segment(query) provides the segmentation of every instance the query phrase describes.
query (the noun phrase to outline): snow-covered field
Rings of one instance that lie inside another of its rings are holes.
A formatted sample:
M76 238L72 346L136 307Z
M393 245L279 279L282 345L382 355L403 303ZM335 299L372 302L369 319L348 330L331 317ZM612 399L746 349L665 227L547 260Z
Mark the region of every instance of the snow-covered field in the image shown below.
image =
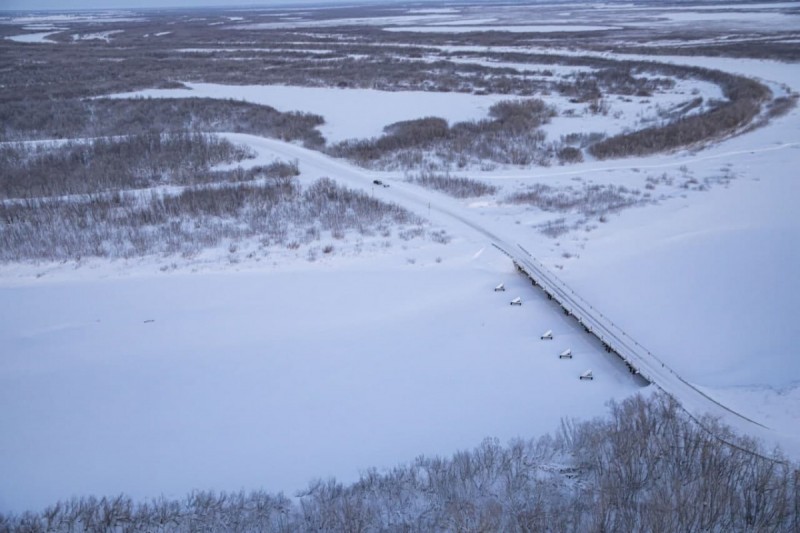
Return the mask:
M513 269L510 260L491 247L490 233L526 247L586 299L691 382L722 403L766 425L791 458L800 458L800 329L794 324L800 302L800 224L794 204L800 196L800 112L796 109L767 126L697 152L535 169L506 168L470 175L502 187L494 198L459 201L407 184L398 173L367 173L294 145L243 135L228 135L260 154L250 165L277 158L299 160L302 182L327 176L410 208L456 238L449 245L385 235L363 251L356 241L336 242L336 253L309 261L305 250L277 250L263 259L230 261L226 250L199 260L160 257L134 261L0 266L0 510L36 509L73 495L128 493L137 498L179 497L194 489L234 490L260 488L292 494L316 476L353 480L363 468L387 468L421 454L449 454L492 436L502 440L554 431L562 417L590 418L604 413L607 400L650 391ZM191 89L144 92L152 97L231 96L289 110L316 112L327 118L322 130L329 141L377 135L388 123L435 114L452 121L482 118L497 96L278 87L230 87L192 83ZM577 222L576 214L549 213L501 202L504 195L538 182L558 187L591 183L649 191L659 201L586 222L557 239L544 236L536 225L562 216ZM666 61L705 65L758 77L774 86L800 91L800 69L796 64L709 58L662 58ZM595 125L559 117L551 136L572 120L591 132ZM453 15L449 10L417 10L418 15ZM595 381L579 382L578 374L592 368ZM574 359L559 360L558 353L571 347ZM388 189L371 186L376 176L391 185ZM550 328L556 340L541 341L539 335ZM709 179L708 191L691 186ZM508 305L518 295L523 306ZM503 281L506 293L492 290Z
M268 105L280 111L300 111L319 114L325 118L325 124L319 129L330 143L352 138L368 138L380 135L385 126L395 122L429 116L437 116L453 122L485 118L491 105L507 98L500 95L488 95L484 96L460 93L445 93L414 91L391 92L368 89L339 89L289 86L234 86L206 83L186 83L187 89L155 89L113 95L120 98L140 97L171 98L203 97L208 98L233 98L259 104Z
M562 277L590 301L601 303L606 312L653 351L664 356L681 375L728 399L741 392L742 398L731 403L757 419L770 412L764 423L781 432L799 436L797 393L800 388L800 361L797 357L798 331L796 323L800 284L793 273L800 269L800 225L794 215L800 186L791 168L800 160L798 137L784 137L796 129L796 113L777 126L728 142L702 155L719 154L719 158L695 162L685 158L694 175L713 175L726 163L738 177L727 187L713 188L710 192L692 193L654 206L622 213L612 224L602 227L580 253L580 260L566 263ZM795 144L785 145L779 141L792 139ZM759 389L761 398L752 394L752 389Z
M54 31L49 31L45 32L40 32L23 34L5 37L6 39L17 42L26 43L50 43L54 44L57 42L49 39L48 37L60 32Z
M496 94L488 95L418 91L385 91L369 89L338 89L273 85L269 86L227 85L208 83L185 83L187 89L150 89L112 95L116 98L202 98L235 99L270 106L280 111L300 111L322 115L326 121L319 129L331 144L350 138L365 139L380 136L385 126L395 122L431 116L444 118L451 124L463 121L480 120L488 117L489 107L510 97ZM698 95L702 95L705 101L724 98L718 86L697 80L678 80L674 88L646 98L608 99L606 114L589 114L584 103L573 103L565 96L548 95L541 98L560 112L543 128L549 139L557 140L564 135L591 132L612 135L660 120L660 113L690 101ZM464 61L489 66L518 68L522 71L548 67L535 65L525 69L516 64L475 60ZM586 70L586 67L561 68L560 76L569 82L569 75Z
M608 399L623 397L642 388L622 367L514 272L510 262L481 243L465 241L428 250L400 250L397 244L383 256L309 264L303 260L242 271L153 273L72 278L67 272L19 283L4 275L0 295L0 340L5 348L0 383L0 423L5 428L0 439L0 508L9 509L37 508L69 495L129 493L140 499L163 494L178 498L193 487L234 490L257 487L292 493L317 476L352 480L368 466L388 467L421 454L446 454L494 435L503 441L544 428L555 429L561 417L600 416ZM580 382L577 376L590 367L598 377L593 383ZM546 328L555 330L555 341L541 341L538 337ZM573 360L559 360L557 354L572 347ZM492 287L504 281L509 291L495 293ZM519 294L525 299L522 307L508 305ZM432 253L447 257L438 264Z

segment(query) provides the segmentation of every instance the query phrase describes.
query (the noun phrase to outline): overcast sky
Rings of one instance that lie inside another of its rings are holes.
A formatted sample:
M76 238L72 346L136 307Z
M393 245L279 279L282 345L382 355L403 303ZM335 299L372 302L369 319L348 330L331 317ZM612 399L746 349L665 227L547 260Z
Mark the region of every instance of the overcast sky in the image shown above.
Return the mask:
M335 3L347 0L235 0L226 2L225 0L0 0L0 10L19 10L23 11L44 9L61 10L88 9L148 8L183 7L227 6L234 7L248 5L278 5Z

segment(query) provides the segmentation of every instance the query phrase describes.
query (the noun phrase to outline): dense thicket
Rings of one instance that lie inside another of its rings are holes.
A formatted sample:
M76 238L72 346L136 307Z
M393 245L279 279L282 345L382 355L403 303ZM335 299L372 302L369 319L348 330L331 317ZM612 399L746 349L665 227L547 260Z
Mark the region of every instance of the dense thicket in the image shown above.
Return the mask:
M270 168L220 172L211 169L217 164L239 162L250 155L246 149L214 136L198 133L163 134L150 133L116 138L100 138L85 142L72 142L53 144L22 143L0 145L0 198L21 198L94 193L112 190L135 189L167 184L184 185L217 181L253 179L260 175L292 174L288 164L274 165Z
M602 97L606 93L610 94L632 96L652 96L655 92L672 89L676 83L672 78L639 76L633 75L639 69L628 64L619 63L601 67L591 72L576 72L570 80L557 83L556 88L562 95L571 97L582 102L590 102ZM605 65L604 61L599 65Z
M400 122L387 126L381 137L371 139L345 141L331 147L328 152L335 156L348 158L365 167L386 169L399 168L404 169L424 167L435 168L443 167L448 168L454 164L462 168L470 163L490 162L525 165L548 157L544 143L545 136L539 127L548 122L555 114L555 110L539 99L499 101L489 109L490 118L477 121L459 122L450 127L444 119L432 117Z
M310 148L324 145L324 139L316 127L324 123L324 119L318 115L296 112L280 112L271 107L233 100L200 98L164 99L134 98L136 99L46 100L21 99L0 105L0 141L73 138L139 134L153 132L198 132L219 131L249 133L291 141L301 141Z
M697 77L714 83L720 86L727 100L707 112L682 117L668 123L632 132L618 135L600 141L589 148L590 153L600 159L650 154L689 146L731 134L750 123L762 110L762 106L772 95L768 88L754 80L735 76L709 69L692 68L689 73Z
M450 174L437 174L433 172L423 172L419 174L408 176L406 181L447 194L456 198L469 198L495 194L498 189L496 186L474 179L448 175Z
M60 502L40 512L0 517L0 532L115 532L119 531L296 532L315 531L338 532L502 532L700 531L723 532L736 531L795 532L800 524L800 467L779 457L768 458L754 441L734 435L729 429L709 419L700 420L705 429L687 416L671 398L658 394L647 399L639 396L611 404L609 417L577 424L565 423L556 437L513 441L505 446L488 439L472 451L458 452L449 458L423 457L384 472L368 469L355 484L345 485L334 480L314 482L293 501L282 494L269 494L262 491L230 493L194 492L183 499L136 502L125 496L106 498L85 497Z
M304 189L288 178L252 183L220 184L187 188L176 194L155 191L98 193L78 197L19 200L0 203L0 261L49 260L70 260L93 257L127 258L155 254L191 256L204 249L248 238L258 238L261 246L297 246L319 240L321 231L328 231L340 239L350 230L369 235L379 226L421 224L420 219L397 205L380 201L365 193L342 187L325 177Z

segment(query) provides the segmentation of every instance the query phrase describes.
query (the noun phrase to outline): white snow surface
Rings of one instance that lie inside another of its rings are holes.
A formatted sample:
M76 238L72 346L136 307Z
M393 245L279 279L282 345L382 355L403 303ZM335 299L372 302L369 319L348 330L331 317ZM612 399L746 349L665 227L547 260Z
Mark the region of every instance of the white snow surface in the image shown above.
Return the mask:
M101 40L109 43L113 35L119 33L123 32L125 30L108 30L108 31L89 33L80 33L72 35L73 40Z
M563 318L543 296L532 292L503 256L469 241L436 250L448 257L438 264L423 251L399 251L368 259L234 271L113 276L104 279L63 276L21 283L5 276L0 287L0 342L5 347L0 374L0 471L0 509L34 509L72 495L128 493L137 498L180 497L193 488L223 490L262 488L292 494L317 476L352 481L367 467L387 468L422 454L445 454L478 444L487 434L504 440L531 434L532 428L556 428L562 416L586 417L603 413L608 398L621 398L642 388L574 324ZM580 382L577 375L591 365L598 377L592 384ZM556 341L539 342L540 329L555 330ZM571 346L575 359L559 361L558 352ZM509 306L511 295L523 295L524 306ZM492 291L499 280L506 283L506 293Z
M800 329L794 323L800 303L800 221L794 205L800 196L800 113L797 109L767 126L700 151L537 169L509 168L469 175L503 187L495 198L456 201L403 182L398 174L365 172L294 145L247 135L227 135L260 153L252 164L277 158L299 160L304 183L325 175L412 209L457 238L446 245L387 237L384 252L349 253L355 243L332 241L344 251L311 263L299 252L276 251L263 260L226 264L224 251L205 264L170 258L55 265L5 265L0 268L0 490L0 510L36 509L73 495L129 493L136 498L180 497L193 489L231 490L260 488L292 494L316 476L353 481L361 469L390 467L421 454L446 454L478 444L484 437L527 437L554 430L562 416L586 419L605 412L605 401L644 391L620 363L513 270L509 260L491 247L490 233L526 247L588 301L707 395L768 427L766 445L780 444L791 458L800 458ZM353 90L299 94L298 88L228 87L194 83L193 90L149 91L149 96L234 96L286 110L322 111L328 140L377 135L386 123L429 115L458 120L484 117L493 98L445 103L464 95L425 93L387 104L407 93L358 92L359 99L347 101ZM672 179L651 191L659 204L630 209L602 223L594 219L556 240L541 235L534 225L565 215L501 203L503 195L537 182L552 185L611 184L644 190L646 177ZM793 64L738 59L658 57L662 60L709 66L758 77L773 86L800 90L800 66ZM714 179L724 173L734 178L701 192L679 187L687 179ZM577 377L590 367L595 380L581 383ZM376 176L392 186L374 189L370 183ZM555 341L540 341L540 333L552 328ZM557 358L566 347L574 352L571 361ZM357 105L375 96L381 105ZM385 109L378 118L362 110ZM507 292L492 291L502 281ZM508 305L518 295L523 306Z
M45 32L30 33L4 37L7 39L15 42L26 43L40 43L57 44L57 42L47 38L50 36L59 33L59 31L49 31Z
M15 17L4 17L0 16L0 23L7 24L37 24L52 23L65 24L81 22L106 22L110 21L119 22L123 21L127 22L144 20L142 17L134 16L134 12L119 10L112 10L108 11L97 11L58 13L52 12L44 12Z
M119 98L143 97L164 98L206 97L211 98L233 98L270 106L280 111L300 111L318 114L325 118L325 123L319 129L330 143L352 138L368 138L381 135L384 127L395 122L430 116L437 116L452 122L486 118L489 108L495 103L509 97L500 95L482 95L413 91L382 91L370 89L338 89L274 85L264 86L234 86L205 83L185 83L189 89L153 89L112 95Z

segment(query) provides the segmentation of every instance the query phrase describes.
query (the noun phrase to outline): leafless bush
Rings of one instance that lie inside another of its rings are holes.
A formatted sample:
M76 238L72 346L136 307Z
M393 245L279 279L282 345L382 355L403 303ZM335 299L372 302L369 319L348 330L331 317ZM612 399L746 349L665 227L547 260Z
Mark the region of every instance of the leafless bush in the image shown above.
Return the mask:
M411 240L415 238L422 237L425 233L424 229L420 227L412 227L399 232L398 235L401 239L406 241Z
M299 167L299 162L295 160L289 162L277 160L267 165L252 167L252 171L254 175L272 178L285 179L295 177L300 174Z
M388 151L420 146L425 146L440 139L446 138L449 133L449 127L446 120L436 117L425 118L398 122L384 127L384 135L375 143L380 150Z
M434 242L441 244L448 244L451 240L451 236L443 230L437 230L429 233L429 238Z
M446 139L450 136L450 131L447 121L441 118L433 117L398 122L385 127L383 136L370 140L357 140L345 141L331 148L330 153L339 157L345 157L364 163L379 159L386 154L416 148L425 148L440 140Z
M582 151L578 148L567 146L557 151L557 156L560 162L564 164L577 163L583 161L583 155Z
M548 122L555 114L555 110L540 99L523 99L519 100L507 100L499 102L491 106L489 113L491 117L500 123L499 127L505 130L520 133L525 130L538 127Z
M678 104L668 109L662 110L659 112L659 116L664 119L673 120L677 119L695 109L697 109L703 104L704 100L702 97L696 97L689 101Z
M498 190L496 186L472 179L461 177L450 176L449 174L437 174L433 172L423 172L419 174L409 176L406 181L428 188L442 192L457 198L469 198L495 194Z
M565 218L559 218L557 219L547 221L537 226L540 232L546 236L552 238L557 238L569 232L570 228L567 226Z
M605 185L584 185L580 190L570 186L558 189L544 184L536 184L522 191L511 194L504 200L509 203L532 205L545 211L564 212L574 211L587 216L595 216L617 211L641 203L641 198L637 191L629 189L623 186Z
M772 101L768 106L768 119L771 119L786 115L790 111L795 108L800 97L796 92L790 95L783 97L779 97Z
M589 133L573 133L561 136L561 142L563 145L572 146L580 148L585 148L600 141L606 137L605 133L597 132L593 132Z
M651 96L654 92L667 90L674 87L675 82L672 78L664 77L659 78L635 75L638 69L630 68L630 64L621 62L616 64L590 72L579 72L573 75L571 81L559 83L557 88L562 95L573 97L576 102L590 102L600 100L604 91L611 94L624 95Z

